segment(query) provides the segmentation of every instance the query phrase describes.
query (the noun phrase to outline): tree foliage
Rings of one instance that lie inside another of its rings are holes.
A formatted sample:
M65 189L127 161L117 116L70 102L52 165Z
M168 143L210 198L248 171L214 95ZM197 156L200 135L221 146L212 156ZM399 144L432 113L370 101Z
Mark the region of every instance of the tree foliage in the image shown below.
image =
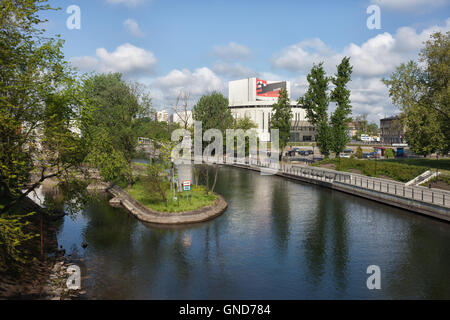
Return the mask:
M165 143L160 145L160 149L159 158L155 160L150 163L147 169L147 174L144 179L149 193L154 193L158 194L161 200L167 205L168 201L167 195L168 187L168 172L172 173L173 168L170 157L173 145L174 144L169 143ZM173 177L169 177L170 179Z
M232 128L236 130L241 130L245 133L249 133L245 137L245 139L238 139L238 137L235 137L235 143L236 149L234 150L238 150L241 148L245 148L245 156L248 156L250 152L250 140L258 140L257 134L256 130L251 130L258 128L257 124L252 121L249 117L245 116L246 117L236 119Z
M140 132L139 127L142 123L139 119L149 115L152 101L139 85L125 82L120 73L111 73L109 74L96 74L84 79L83 88L83 107L81 113L81 130L84 137L86 137L89 151L87 161L99 169L101 175L106 181L123 180L130 182L132 178L131 161L136 151L137 141Z
M331 117L331 150L337 154L335 155L339 158L339 154L344 151L346 145L349 141L348 130L348 124L351 120L352 107L350 104L350 91L347 87L348 83L351 79L352 67L349 62L349 58L345 57L337 67L337 74L331 80L335 87L330 94L331 101L335 102L337 106Z
M62 51L62 40L43 36L44 31L41 27L44 21L39 16L39 12L51 9L45 1L27 0L18 1L6 0L1 2L0 19L0 178L0 197L6 204L0 211L6 212L45 180L52 177L70 178L69 170L79 165L84 157L83 139L72 130L72 121L76 116L75 107L78 103L78 86L75 78L64 59ZM33 176L33 184L26 185Z
M355 152L355 156L359 159L361 159L363 156L363 152L361 147L359 146L358 146Z
M330 142L331 135L330 128L328 124L328 107L330 100L328 92L328 84L330 80L326 75L323 66L323 62L317 65L314 65L310 72L307 76L307 80L309 85L308 89L304 96L299 98L298 102L306 111L306 115L309 122L316 127L317 132L316 135L316 141L320 151L326 158L329 156L331 147L331 140Z
M450 149L450 92L448 83L450 76L450 32L444 33L439 32L432 34L419 55L419 63L412 61L400 65L391 75L389 79L382 80L389 89L389 93L393 102L402 112L402 120L406 129L405 137L412 151L418 154L425 155L438 151L442 154L447 154Z
M279 92L278 102L274 104L272 110L272 115L270 121L270 129L279 129L279 141L280 155L281 155L290 138L290 133L292 113L290 102L287 91L286 89L282 88Z
M203 133L209 129L216 129L220 130L225 135L225 130L231 128L234 121L230 110L228 106L228 99L222 94L218 92L214 92L202 96L194 107L193 110L193 120L202 122L202 129Z
M214 91L210 94L202 96L194 107L193 110L193 120L202 122L202 135L209 129L216 129L221 131L225 142L226 140L226 129L232 128L234 120L228 105L228 99L220 93ZM205 178L205 193L209 194L209 171L207 166L201 166L201 170L204 174ZM212 193L216 184L219 167L216 163L215 170L214 181L211 189ZM207 143L203 143L203 149L206 147Z
M35 213L30 213L26 215L10 215L0 216L0 266L4 265L8 267L20 265L23 265L29 262L31 258L29 252L22 247L24 243L40 235L24 231L29 222L30 221L23 221Z

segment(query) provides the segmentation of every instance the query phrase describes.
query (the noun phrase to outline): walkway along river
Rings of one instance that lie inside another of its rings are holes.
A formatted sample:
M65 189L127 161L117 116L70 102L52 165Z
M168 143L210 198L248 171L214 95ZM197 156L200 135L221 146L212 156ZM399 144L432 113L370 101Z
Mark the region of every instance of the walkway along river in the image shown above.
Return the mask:
M427 298L450 299L450 224L386 205L319 186L291 180L276 176L263 176L253 171L229 167L221 167L215 191L226 199L228 207L224 214L213 220L198 224L175 227L166 227L143 224L124 210L110 207L105 196L87 205L75 216L66 216L59 228L58 239L69 255L82 257L83 288L90 298L129 299L382 299ZM381 270L381 290L369 290L365 284L369 275L365 272L370 265L378 265ZM80 246L83 241L89 245L84 249Z
M275 174L287 178L307 182L341 191L415 212L421 214L450 222L450 192L443 190L430 190L424 187L414 186L409 186L400 182L328 169L295 164L279 164L266 163L254 160L242 159L243 161L231 158L226 160L224 164L246 169Z

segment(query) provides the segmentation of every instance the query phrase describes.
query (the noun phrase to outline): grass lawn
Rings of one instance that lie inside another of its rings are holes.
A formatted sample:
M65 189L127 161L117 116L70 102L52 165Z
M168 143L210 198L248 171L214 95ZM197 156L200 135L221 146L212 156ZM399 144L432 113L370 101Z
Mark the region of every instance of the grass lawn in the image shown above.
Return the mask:
M428 158L423 158L411 159L405 158L407 159L396 159L382 160L388 162L405 164L410 165L419 166L428 168L432 168L436 169L437 167L440 171L442 169L450 172L450 159L437 159L439 160Z
M169 190L169 184L167 187L167 193L168 203L167 205L163 202L158 194L149 191L147 185L142 180L138 180L131 188L127 188L126 191L134 198L151 209L161 212L178 212L194 210L207 206L212 205L217 198L217 195L211 194L205 195L205 190L204 186L191 186L191 191L186 191L176 194L177 200L173 200L173 191ZM186 192L189 196L189 200L186 199Z
M330 164L335 165L335 170L351 172L358 171L364 175L375 177L387 177L397 181L407 182L413 179L427 170L428 167L410 164L406 162L385 160L377 160L375 164L375 160L371 160L363 159L365 160L341 158L341 163L339 167L339 159L333 159L323 160L313 164L313 166L330 166ZM375 173L375 166L376 164L376 176ZM414 158L409 160L415 160Z

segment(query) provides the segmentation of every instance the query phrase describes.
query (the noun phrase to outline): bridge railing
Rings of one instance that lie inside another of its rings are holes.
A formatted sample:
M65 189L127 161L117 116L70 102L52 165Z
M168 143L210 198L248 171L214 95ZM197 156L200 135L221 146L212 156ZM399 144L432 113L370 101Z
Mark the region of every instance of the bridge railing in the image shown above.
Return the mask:
M373 177L368 177L356 174L341 172L336 172L335 170L306 166L295 166L277 162L271 162L270 158L264 159L257 159L226 157L223 158L225 164L238 164L240 165L274 169L286 174L304 177L310 179L332 183L337 182L344 184L350 185L369 190L392 195L399 197L446 207L450 207L450 193L443 190L441 191L431 190L421 187L406 186L405 184L398 182L390 182L380 178Z

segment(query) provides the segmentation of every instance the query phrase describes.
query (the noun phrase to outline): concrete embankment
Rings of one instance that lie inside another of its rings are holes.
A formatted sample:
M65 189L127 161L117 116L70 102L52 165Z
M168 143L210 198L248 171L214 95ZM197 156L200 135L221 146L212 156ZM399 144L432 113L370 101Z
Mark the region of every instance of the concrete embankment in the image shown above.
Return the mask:
M282 166L280 170L240 163L236 164L227 163L227 165L249 170L257 171L272 170L272 174L293 180L314 184L386 204L445 221L450 222L450 193L443 191L435 191L425 190L419 187L408 187L401 183L384 179L372 178L334 170L307 166Z
M126 209L141 221L158 224L186 224L197 223L210 220L222 214L227 209L227 202L218 194L218 198L213 205L204 207L196 210L182 212L172 213L157 212L145 206L133 198L124 190L117 186L113 186L107 190L117 198L115 202L116 204L119 202Z

